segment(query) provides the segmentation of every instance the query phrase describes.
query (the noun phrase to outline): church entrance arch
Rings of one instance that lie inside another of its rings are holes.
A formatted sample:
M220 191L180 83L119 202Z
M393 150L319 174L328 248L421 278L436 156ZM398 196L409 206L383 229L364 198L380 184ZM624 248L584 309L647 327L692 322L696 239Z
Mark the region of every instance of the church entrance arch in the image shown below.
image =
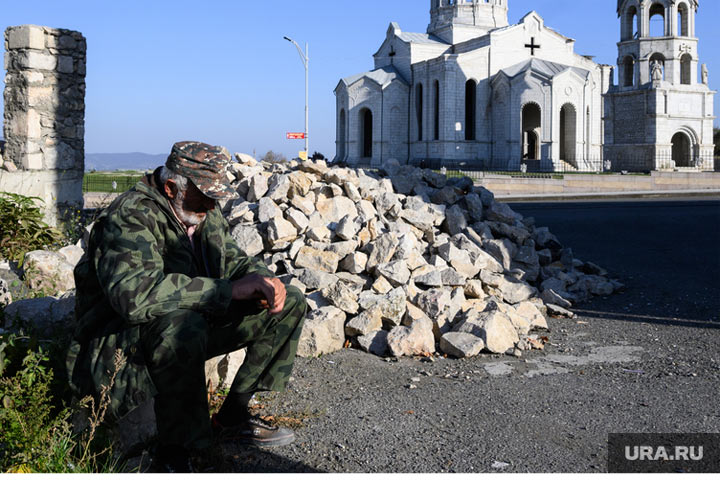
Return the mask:
M529 103L523 106L522 113L522 129L523 149L522 153L523 159L534 160L540 159L540 144L541 122L541 111L540 106L535 103Z
M692 144L690 139L686 133L682 132L677 132L672 138L672 158L677 167L691 167L692 149Z
M365 108L360 111L360 120L361 130L360 134L361 142L361 158L372 158L373 136L373 116L371 110Z
M576 159L577 131L577 115L574 105L568 103L562 106L560 113L560 159L570 163L575 163Z

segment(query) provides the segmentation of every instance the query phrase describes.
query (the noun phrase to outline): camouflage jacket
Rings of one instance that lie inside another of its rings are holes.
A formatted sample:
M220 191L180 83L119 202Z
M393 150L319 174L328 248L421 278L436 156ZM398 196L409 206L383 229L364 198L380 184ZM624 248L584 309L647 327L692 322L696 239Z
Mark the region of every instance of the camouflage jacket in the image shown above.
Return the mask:
M157 393L146 368L140 341L140 325L179 309L190 309L210 316L223 314L231 302L231 281L252 273L273 276L261 261L247 256L230 236L228 225L217 207L209 212L205 220L195 233L193 247L183 227L174 215L169 202L158 188L159 170L147 176L132 189L115 200L98 218L91 232L87 251L75 269L77 327L67 356L67 367L71 386L80 395L97 394L103 385L108 385L116 349L122 349L127 363L117 374L110 396L110 410L117 419Z

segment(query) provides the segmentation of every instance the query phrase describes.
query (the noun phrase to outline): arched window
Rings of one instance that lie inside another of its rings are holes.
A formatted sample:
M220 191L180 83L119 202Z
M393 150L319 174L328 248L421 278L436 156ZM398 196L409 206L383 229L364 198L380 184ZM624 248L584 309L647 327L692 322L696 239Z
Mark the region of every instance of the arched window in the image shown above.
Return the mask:
M662 74L661 80L665 80L665 57L660 53L655 53L651 55L648 63L649 71L649 78L654 80L653 75L654 66L657 64Z
M624 41L630 40L636 37L638 31L637 27L638 23L638 14L637 9L634 5L628 8L623 17L623 20L621 28L621 40Z
M423 141L423 88L422 84L416 84L416 99L415 105L418 136L418 141Z
M433 91L434 108L433 112L434 116L434 120L433 124L434 136L433 135L434 140L439 140L440 134L440 92L439 81L435 80Z
M360 134L361 141L362 157L365 158L372 158L373 154L373 117L372 113L369 109L365 108L360 111L361 136Z
M650 24L650 31L649 33L651 37L658 37L665 36L667 31L665 23L665 9L663 5L658 3L654 3L650 8L649 14Z
M690 36L689 25L689 10L687 4L681 2L678 6L678 16L677 21L678 35L684 37Z
M622 85L626 87L633 86L634 84L634 59L630 56L626 56L623 61L623 78Z
M476 101L477 83L473 80L469 80L466 82L465 95L465 140L476 140Z
M522 153L523 159L533 160L540 158L541 113L539 105L532 103L527 103L522 110L522 135L523 149Z
M577 131L576 132L577 122L576 108L573 105L568 103L561 108L560 115L560 159L564 160L570 163L574 163L576 159Z
M686 85L691 85L691 78L692 56L686 53L682 56L680 60L681 66L681 84Z
M344 109L341 109L338 119L338 123L337 127L338 131L337 139L337 149L336 156L340 161L344 160L345 155L346 133L346 114Z

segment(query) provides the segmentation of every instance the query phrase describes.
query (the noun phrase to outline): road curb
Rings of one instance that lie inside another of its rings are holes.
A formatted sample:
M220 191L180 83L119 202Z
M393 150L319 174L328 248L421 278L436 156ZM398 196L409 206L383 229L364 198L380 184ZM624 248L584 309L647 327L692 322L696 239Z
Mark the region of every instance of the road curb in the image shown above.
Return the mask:
M504 202L565 201L588 200L634 199L643 198L651 199L658 198L720 198L720 190L668 190L666 191L616 192L580 193L548 194L524 194L502 195L495 195L495 198Z

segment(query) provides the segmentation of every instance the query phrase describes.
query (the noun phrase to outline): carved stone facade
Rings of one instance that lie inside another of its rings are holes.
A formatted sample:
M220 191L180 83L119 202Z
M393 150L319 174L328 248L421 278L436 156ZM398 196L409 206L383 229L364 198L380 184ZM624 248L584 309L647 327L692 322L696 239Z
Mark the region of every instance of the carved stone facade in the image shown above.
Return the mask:
M713 154L714 93L707 85L707 69L703 64L702 75L698 78L699 54L699 41L695 34L695 19L699 5L697 0L619 0L617 5L621 26L621 37L618 46L618 65L619 81L617 86L613 86L605 97L606 122L605 139L605 157L645 162L649 169L675 169L712 170Z
M84 133L86 50L86 39L78 32L32 25L8 27L5 33L5 52L4 128L5 146L3 156L3 167L0 171L0 191L10 191L41 198L45 202L46 218L54 224L65 208L82 208L82 182L84 167Z
M432 0L427 34L403 32L397 23L391 23L383 43L374 57L375 70L342 79L335 89L337 104L337 161L379 165L392 158L411 164L459 163L473 167L518 170L531 165L545 171L624 169L629 160L641 169L659 169L661 156L667 160L687 150L694 159L712 153L713 94L706 85L707 72L698 83L698 39L694 37L694 18L698 0L619 0L618 14L624 28L619 46L619 86L614 85L612 66L596 64L590 57L574 53L574 41L547 27L541 15L531 11L515 25L507 25L508 0ZM649 17L662 12L667 19L661 39L649 37ZM634 7L640 19L639 36L634 36L627 12ZM703 166L683 155L680 165ZM678 132L683 132L682 147L676 146ZM651 79L654 64L656 80ZM625 86L628 74L632 82Z

